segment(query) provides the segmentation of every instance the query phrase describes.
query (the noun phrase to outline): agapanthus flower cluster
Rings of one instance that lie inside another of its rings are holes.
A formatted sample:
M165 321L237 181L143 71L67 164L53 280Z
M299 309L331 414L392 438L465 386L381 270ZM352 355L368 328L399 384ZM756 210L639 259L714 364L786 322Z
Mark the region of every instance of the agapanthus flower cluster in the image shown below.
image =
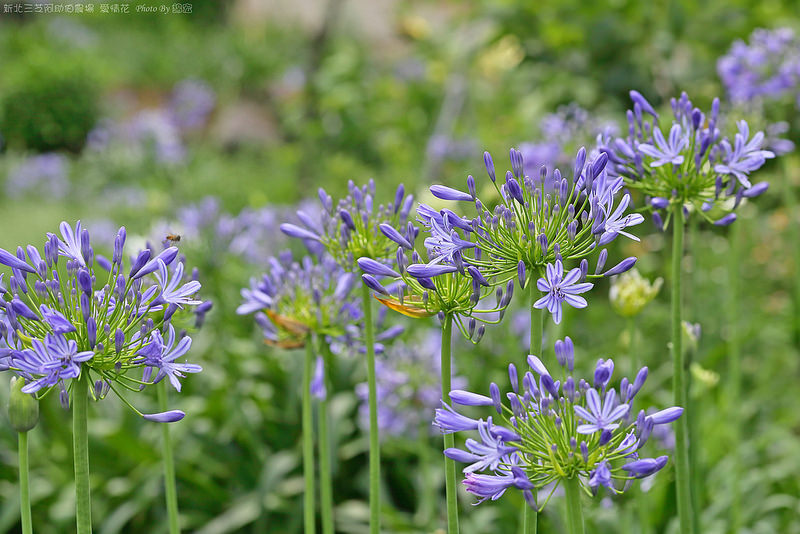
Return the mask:
M408 342L397 342L387 348L383 356L376 361L378 420L381 435L410 438L416 436L422 428L426 434L431 428L429 416L431 410L439 405L441 399L440 330L429 330L421 338ZM359 410L361 426L368 428L368 390L366 382L357 385L356 392L361 402ZM466 386L465 378L457 375L453 370L452 387L460 389Z
M316 263L309 255L296 262L289 251L269 260L269 270L259 279L252 279L250 287L242 290L243 303L237 308L237 313L242 315L256 312L255 319L263 331L266 343L287 348L304 347L311 333L323 336L339 337L347 334L347 326L361 319L361 313L352 290L358 280L356 274L345 271L330 256L324 256Z
M663 283L663 279L659 277L652 282L641 275L636 268L611 279L611 286L609 292L609 299L614 310L623 317L632 317L639 314L646 305L656 297Z
M504 288L500 287L495 291L479 268L474 266L460 267L451 264L431 263L430 249L424 252L426 259L415 249L415 242L420 230L410 222L402 234L389 224L380 224L379 229L397 248L392 266L367 257L358 258L357 263L363 272L362 279L366 285L374 291L378 300L387 307L413 318L430 317L436 315L441 319L450 316L464 336L476 343L483 337L486 323L497 323L497 313L501 318L513 295L513 281L509 280ZM493 292L496 298L495 307L478 307L479 302ZM421 216L441 217L436 212L432 212L427 206L421 205L417 213Z
M292 237L300 238L307 242L318 242L322 244L329 255L347 270L355 270L357 258L364 257L384 260L392 258L397 245L379 230L380 225L388 225L401 231L405 229L413 202L412 195L406 196L403 184L397 188L393 201L387 204L374 205L375 183L371 179L367 185L358 188L352 181L348 182L349 194L334 205L332 198L321 187L318 192L323 209L318 219L301 210L296 213L305 228L291 223L283 223L280 227L283 232Z
M445 450L445 456L470 465L464 468L466 489L482 502L488 499L497 500L510 488L520 489L531 507L542 508L549 497L537 500L534 493L550 485L553 490L563 481L576 478L587 494L595 494L603 487L614 493L621 493L630 487L629 481L654 474L666 465L668 457L644 458L641 451L656 427L676 420L682 413L682 407L672 407L647 415L644 409L636 412L633 402L647 379L647 367L642 368L632 382L623 377L618 391L610 387L614 366L612 359L598 361L591 381L573 377L574 353L572 341L566 338L555 343L556 355L561 368L559 377L553 376L537 356L529 355L528 362L530 369L521 378L514 364L509 365L510 391L503 395L496 383L490 384L489 396L462 390L451 391L450 395L453 405L494 407L496 414L475 420L446 404L437 410L434 424L444 432L477 432L478 439L468 438L464 449L453 448Z
M172 323L176 313L198 307L204 303L196 298L201 286L197 280L184 281L184 264L178 257L178 248L170 247L157 254L149 249L142 250L128 262L125 256L126 229L120 227L113 244L113 254L110 260L94 252L88 232L79 221L74 228L62 221L59 235L49 234L42 253L32 245L17 248L16 254L0 249L0 262L13 270L6 287L0 274L2 316L0 323L0 366L24 378L27 383L23 391L41 398L54 389L60 390L61 403L68 404L73 380L86 373L94 386L92 393L95 399L103 398L111 390L138 413L121 395L120 388L136 391L167 378L178 392L185 374L199 372L201 367L183 361L193 342L190 337L177 333ZM184 412L172 411L160 414L142 415L147 419L168 423L181 419Z
M727 54L718 60L717 67L721 79L732 101L738 104L752 102L758 100L774 100L788 97L795 98L800 106L800 40L791 28L778 28L774 29L756 29L750 36L749 43L739 40L735 41Z
M32 193L41 194L51 198L62 198L66 196L69 190L69 162L65 156L55 153L47 153L28 157L9 173L6 185L6 192L11 197L19 197Z
M523 174L524 160L521 152L511 149L510 156L513 171L506 171L505 182L498 185L493 160L487 152L484 156L487 171L499 196L499 201L492 210L477 197L475 180L470 175L467 180L468 193L440 185L431 186L432 193L439 199L468 202L475 206L476 214L472 219L462 217L447 208L438 212L424 205L418 211L421 222L431 233L424 243L432 259L429 265L462 270L473 267L494 284L502 284L516 277L524 288L537 276L542 276L538 289L554 297L543 302L558 321L556 304L565 300L574 306L578 299L565 298L566 294L583 292L592 286L584 286L586 277L617 274L631 267L636 258L630 258L606 272L602 272L608 252L600 252L595 274L589 274L588 256L620 235L636 239L627 229L642 222L644 218L638 214L625 214L631 199L628 193L622 194L623 180L606 173L607 155L601 154L589 162L585 149L581 148L575 158L571 180L562 176L557 168L549 179L544 168L537 178Z
M649 205L654 210L656 223L660 226L665 222L662 213L675 203L683 207L686 213L690 209L717 225L728 225L737 218L733 211L743 199L758 196L768 188L766 181L754 185L750 181L750 174L760 168L774 153L764 149L764 132L756 132L751 136L748 124L744 119L736 122L737 130L731 139L720 131L719 99L714 99L708 115L693 105L684 92L680 98L671 100L673 118L668 124L660 123L658 114L649 102L638 92L630 91L634 109L627 111L629 129L627 138L618 138L600 148L610 159L614 172L626 178L626 186L643 192Z

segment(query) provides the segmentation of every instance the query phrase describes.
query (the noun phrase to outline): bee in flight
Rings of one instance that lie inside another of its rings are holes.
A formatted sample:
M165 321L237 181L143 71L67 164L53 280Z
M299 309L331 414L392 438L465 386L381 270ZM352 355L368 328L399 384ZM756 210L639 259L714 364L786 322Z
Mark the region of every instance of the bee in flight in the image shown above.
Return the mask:
M165 238L165 242L167 242L171 245L175 245L179 243L181 240L181 235L172 233L168 233Z

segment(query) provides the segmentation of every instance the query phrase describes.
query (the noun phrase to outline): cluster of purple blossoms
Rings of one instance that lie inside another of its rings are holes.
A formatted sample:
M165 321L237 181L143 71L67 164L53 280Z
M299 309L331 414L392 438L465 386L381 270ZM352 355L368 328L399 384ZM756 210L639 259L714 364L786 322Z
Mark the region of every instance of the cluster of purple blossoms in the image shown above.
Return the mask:
M630 91L634 109L627 111L629 128L627 137L615 139L599 148L608 156L613 172L626 179L626 187L639 190L645 195L647 204L654 210L656 226L663 227L665 223L662 213L672 205L679 204L687 216L690 209L717 225L728 225L737 218L733 211L744 199L761 195L769 187L766 182L751 184L749 175L760 168L774 153L764 149L765 136L761 131L751 136L747 122L743 120L736 122L737 130L731 139L720 132L719 99L715 99L708 115L692 104L685 92L680 98L671 100L673 115L670 124L659 124L659 115L648 101L636 91Z
M407 231L408 217L413 204L413 196L406 196L402 183L397 189L393 201L387 204L374 205L375 183L371 179L367 185L358 188L352 181L347 182L349 194L334 205L332 198L321 188L318 193L323 209L318 219L301 210L296 213L303 226L290 223L281 224L280 229L289 236L301 239L315 251L314 243L320 243L328 254L335 259L338 264L350 272L356 269L356 259L363 257L384 260L391 260L397 245L378 229L383 225L387 225L398 231Z
M434 424L446 433L477 431L479 439L467 438L464 449L451 448L444 451L447 457L469 465L463 469L465 488L482 502L488 499L497 500L510 488L520 489L531 507L542 508L534 494L552 483L553 491L562 482L576 478L587 494L596 494L602 486L618 494L628 489L631 480L652 475L666 465L668 457L644 458L639 454L656 427L676 420L683 413L683 408L671 407L648 415L643 409L635 413L633 401L647 379L647 367L642 368L633 381L623 378L618 392L609 386L614 368L612 359L598 360L592 382L572 377L574 354L572 340L567 338L556 341L556 356L561 367L561 380L556 379L536 356L528 356L529 371L525 372L520 384L518 371L513 364L508 365L512 390L502 395L497 384L491 383L488 396L462 390L452 390L449 397L454 405L495 407L496 415L475 419L462 414L446 403L436 411Z
M291 253L287 251L269 260L269 270L259 279L253 279L249 288L242 289L243 302L237 309L237 314L244 315L256 312L255 320L263 331L267 343L287 348L303 348L311 334L337 338L348 334L347 326L361 319L362 315L355 296L352 292L358 279L356 274L342 270L330 256L324 256L315 262L310 256L306 256L300 261L295 261Z
M643 221L642 215L626 213L631 195L622 192L623 180L606 172L608 156L602 153L589 162L585 149L580 148L575 159L571 179L563 177L557 168L549 181L544 167L536 178L524 174L524 158L520 152L512 149L510 155L512 170L506 172L505 183L498 184L493 161L488 153L483 154L487 171L500 198L493 209L477 197L475 180L470 175L467 180L468 193L440 185L431 186L431 193L443 200L471 202L477 212L472 219L463 217L448 209L436 211L426 205L419 208L420 221L431 234L424 242L432 258L430 265L462 271L471 267L476 269L487 279L498 285L516 278L524 289L537 276L545 277L538 287L552 296L546 307L552 311L555 320L560 320L560 303L565 301L573 305L583 299L567 299L564 295L583 292L592 286L584 284L587 277L608 276L625 271L635 263L635 258L628 258L607 272L602 272L608 252L601 251L594 275L589 274L588 256L620 235L635 239L626 229ZM574 268L562 279L564 264ZM575 271L579 276L573 280Z
M69 191L69 162L65 156L55 153L49 153L32 156L27 158L10 172L6 184L6 193L13 198L23 196L27 194L42 194L48 197L57 199L64 198Z
M177 313L211 305L195 298L201 286L195 279L184 283L184 264L174 246L156 254L149 249L142 250L128 262L123 251L127 235L123 226L114 238L112 259L94 253L87 230L78 222L74 228L62 221L59 235L49 234L42 253L32 245L17 248L16 255L0 248L0 263L12 269L7 285L0 279L0 369L9 370L27 380L22 392L42 397L54 388L59 388L62 403L68 406L71 381L86 373L94 386L92 393L95 399L103 398L110 389L139 414L121 395L118 387L137 391L166 377L178 391L184 374L199 372L201 367L181 361L191 347L191 337L176 334L172 319ZM143 416L147 419L162 422L178 421L185 415L180 410Z
M402 234L389 224L379 225L379 231L398 247L392 266L367 257L358 258L357 263L362 272L362 279L365 285L374 291L378 300L387 307L412 318L421 318L437 315L441 321L447 316L451 317L465 338L478 344L485 332L485 324L499 322L511 300L513 293L513 281L506 281L505 288L499 287L495 290L481 270L474 266L460 266L431 262L435 258L426 238L424 256L414 248L419 229L409 222ZM478 307L479 303L494 291L496 300L494 308ZM418 212L419 217L441 217L426 205L420 205Z
M378 401L378 423L383 436L410 437L418 435L421 429L426 434L431 428L429 417L430 410L441 402L441 368L439 354L441 345L439 329L426 332L421 338L411 343L399 342L386 349L383 357L378 359L376 363L377 397ZM359 411L363 428L368 428L368 391L366 382L356 386L356 392L361 402ZM460 376L453 376L453 387L458 389L466 387L466 379Z
M756 29L750 36L749 43L739 40L734 42L728 53L718 60L717 69L721 79L732 101L738 104L749 103L760 100L776 100L788 97L795 98L800 107L800 41L791 28L778 28L776 29Z

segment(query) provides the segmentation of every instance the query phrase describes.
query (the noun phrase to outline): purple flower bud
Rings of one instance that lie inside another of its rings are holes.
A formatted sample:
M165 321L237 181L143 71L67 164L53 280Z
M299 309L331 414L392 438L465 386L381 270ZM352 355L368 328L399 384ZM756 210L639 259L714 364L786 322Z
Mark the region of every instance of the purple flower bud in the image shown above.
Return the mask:
M374 291L384 295L389 296L390 294L383 285L380 284L372 275L366 274L362 274L362 279L365 285Z
M661 197L654 197L650 200L650 204L655 208L660 209L664 209L668 208L669 204L669 200L665 198Z
M676 420L681 416L683 412L683 408L679 407L671 407L652 414L653 415L648 416L648 419L652 420L655 425L666 424L670 423Z
M517 371L516 366L511 362L508 367L509 378L512 388L515 393L518 393L519 384Z
M602 249L598 257L597 264L595 270L595 274L599 274L604 267L608 256L608 252L607 249Z
M475 393L457 389L450 391L449 395L452 402L464 406L490 406L494 404L493 399L489 397Z
M491 155L485 151L484 154L484 161L487 172L492 182L496 181L495 169Z
M643 386L647 378L648 374L648 367L644 366L639 371L633 383L629 392L629 399L633 399L639 391Z
M92 294L92 279L90 274L88 270L84 268L80 268L78 272L77 277L78 284L81 290L88 294Z
M93 251L90 244L90 238L89 233L87 229L83 229L80 236L81 248L81 253L84 260L87 266L91 267L92 263L93 255Z
M663 231L664 227L664 225L663 220L661 216L658 212L654 212L652 215L653 224L658 230Z
M655 459L640 459L623 466L621 468L637 478L642 478L653 474L657 472L665 466L668 460L668 456L661 456Z
M517 271L519 283L521 288L524 288L526 283L526 270L524 261L520 260L517 267Z
M607 444L611 439L613 437L613 433L611 430L607 429L602 429L599 441L599 446L603 446Z
M549 372L542 362L537 356L533 355L528 355L527 362L533 371L540 375L549 375Z
M712 223L717 226L727 226L733 223L737 219L737 215L734 213L729 213L720 219Z
M588 273L588 260L584 257L579 264L580 276L580 281L583 282L585 281Z
M39 316L34 313L29 307L18 298L14 298L11 302L11 307L16 314L30 320L40 321Z
M524 199L523 192L519 184L516 179L512 178L508 178L506 184L509 194L520 204L524 204Z
M493 382L490 385L490 393L493 403L498 414L502 414L502 406L500 393L498 385Z
M348 210L344 209L340 209L339 212L340 219L342 220L345 225L345 227L352 231L356 231L356 227L352 217Z
M549 374L542 374L540 377L540 381L542 386L552 397L557 398L559 397L557 385Z
M648 113L657 119L659 115L657 113L651 105L638 91L634 90L630 90L629 94L635 105L639 104L638 105L642 111Z
M0 264L6 265L6 266L26 272L35 274L36 270L21 259L15 256L4 249L0 248Z
M744 190L743 195L747 198L753 198L758 196L762 194L767 190L769 186L769 182L762 182L755 184L751 187Z
M581 441L580 446L580 448L584 463L588 463L588 447L585 441Z
M434 185L430 187L431 193L436 197L443 200L456 201L473 201L474 199L470 194L442 185Z
M319 199L325 210L329 213L333 210L332 198L326 192L323 188L318 188L318 195Z
M153 414L142 414L143 418L149 421L161 423L169 423L176 422L182 420L185 416L185 412L178 410L172 410Z
M413 264L408 267L407 273L416 278L431 278L437 276L454 272L458 270L455 266L449 265L435 264L431 265L425 264Z
M395 278L399 278L400 274L398 273L389 266L367 257L362 257L357 260L358 266L366 273L375 276L383 276Z
M151 256L151 252L148 248L144 250L140 251L130 270L129 277L133 278L148 262Z
M79 298L80 306L84 322L88 321L91 314L91 303L89 298L86 293L81 293Z
M399 184L396 190L396 192L393 206L394 206L393 213L397 213L401 207L403 203L403 199L405 195L404 184Z
M632 268L636 264L637 258L635 257L628 257L609 270L602 274L607 277L620 274L625 272Z
M485 278L476 267L472 266L468 266L466 269L468 273L478 284L485 287L491 286Z
M436 287L432 280L426 277L422 277L417 279L421 286L426 289L433 291L436 291Z
M108 260L108 259L101 255L97 255L97 261L100 267L106 271L110 272L112 269L112 262Z
M405 249L412 250L413 248L412 244L404 237L391 225L387 223L383 223L379 225L380 231L388 238L396 243Z
M117 328L114 335L115 351L118 355L122 350L124 345L125 339L124 331L121 328Z
M610 359L607 360L599 359L594 374L594 383L595 387L603 388L604 390L614 370L614 362Z

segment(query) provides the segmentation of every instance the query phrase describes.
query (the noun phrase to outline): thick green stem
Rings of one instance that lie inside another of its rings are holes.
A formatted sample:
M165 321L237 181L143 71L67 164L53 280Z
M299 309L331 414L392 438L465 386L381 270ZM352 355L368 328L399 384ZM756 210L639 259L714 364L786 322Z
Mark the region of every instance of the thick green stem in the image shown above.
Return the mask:
M372 321L372 304L371 291L366 285L362 285L362 297L367 363L368 394L369 410L369 486L370 534L379 534L380 530L380 447L377 408L377 391L375 366L374 333Z
M563 479L562 482L565 494L567 517L566 516L567 534L584 534L584 523L581 499L581 493L580 482L577 477L567 479Z
M168 516L169 534L179 534L180 530L174 461L171 441L169 424L161 424L162 430L162 455L164 468L165 486L165 494ZM165 412L168 408L167 389L169 382L163 379L157 387L157 392L159 407L160 411Z
M673 238L671 284L672 282L672 342L671 346L673 363L673 399L676 406L687 407L687 370L682 347L682 324L681 311L682 299L681 286L684 230L683 209L680 203L675 203L673 209ZM675 477L677 504L681 534L694 534L691 500L690 485L689 452L687 417L681 417L675 423Z
M732 434L730 444L733 461L733 478L731 490L732 495L731 514L731 533L737 534L741 526L741 458L739 444L741 440L741 428L742 424L740 395L741 387L741 352L739 330L739 270L741 250L740 241L742 237L740 229L742 221L738 221L733 224L729 238L730 248L728 268L728 325L729 333L728 345L730 376L728 381L729 391L730 422Z
M528 282L529 298L527 305L530 307L530 353L543 359L543 334L545 315L545 311L534 308L533 304L537 299L538 295L536 291L536 287L532 276ZM536 534L538 527L538 512L530 507L523 499L523 534ZM532 491L535 499L538 496L535 488ZM527 368L527 359L523 365L523 369Z
M315 492L314 469L313 424L310 388L313 364L313 349L311 339L307 339L305 346L306 350L303 370L302 409L303 467L305 485L304 504L304 534L315 534Z
M32 534L32 524L29 485L28 448L28 432L18 432L18 439L19 477L20 503L20 509L22 530L23 534Z
M91 534L91 503L89 473L88 435L88 404L89 382L88 372L83 371L78 380L73 380L72 402L73 408L73 442L74 464L76 499L76 516L77 534Z
M459 534L458 514L456 470L455 461L445 456L446 507L447 511L447 534ZM446 315L442 324L441 347L441 390L442 400L449 404L450 400L449 394L451 390L451 351L452 323L453 319L451 315ZM444 436L444 449L454 448L454 435L447 432Z
M329 348L323 339L321 343L324 361L323 372L323 379L326 390L326 396L319 401L318 424L319 431L320 481L320 503L323 534L334 534L333 503L331 459L332 449L328 423L329 419L328 396L331 392L330 387L329 375L331 355Z

